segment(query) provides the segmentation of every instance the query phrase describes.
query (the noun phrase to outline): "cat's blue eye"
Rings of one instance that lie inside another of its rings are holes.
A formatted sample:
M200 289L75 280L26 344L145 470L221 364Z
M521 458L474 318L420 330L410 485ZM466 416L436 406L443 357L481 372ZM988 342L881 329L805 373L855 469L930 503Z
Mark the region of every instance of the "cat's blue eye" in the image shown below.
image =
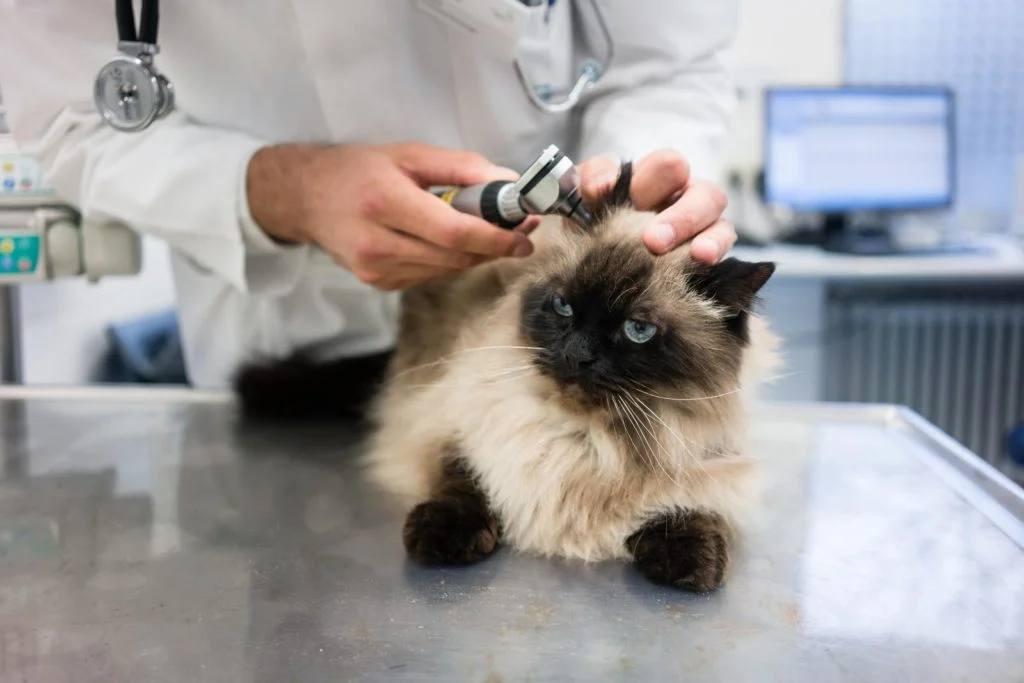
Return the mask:
M565 317L570 317L573 315L573 311L570 305L559 295L555 295L552 302L553 308L558 315Z
M627 338L633 342L638 344L642 344L651 340L657 332L657 326L653 324L639 320L629 319L624 324L623 329Z

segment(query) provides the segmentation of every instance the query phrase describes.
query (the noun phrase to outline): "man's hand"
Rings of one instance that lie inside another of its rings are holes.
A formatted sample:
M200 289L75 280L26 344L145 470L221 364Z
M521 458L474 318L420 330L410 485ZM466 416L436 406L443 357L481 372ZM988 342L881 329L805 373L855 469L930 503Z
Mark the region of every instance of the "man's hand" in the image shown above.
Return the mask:
M413 143L382 146L327 146L285 145L263 148L252 157L247 171L247 191L252 217L268 235L284 242L315 243L362 281L384 290L403 289L426 280L457 272L494 257L529 255L534 248L526 235L538 222L532 218L512 232L458 211L424 190L431 185L469 185L501 179L516 180L516 172L491 165L485 158L472 153Z
M724 192L713 183L691 179L689 165L680 154L669 150L659 150L648 155L634 164L631 192L635 203L639 209L659 212L657 220L644 231L643 241L653 253L664 254L692 238L691 249L694 257L709 264L715 264L736 242L736 234L733 226L722 218L727 202ZM595 157L579 164L584 198L589 201L611 187L618 176L619 164L607 157Z

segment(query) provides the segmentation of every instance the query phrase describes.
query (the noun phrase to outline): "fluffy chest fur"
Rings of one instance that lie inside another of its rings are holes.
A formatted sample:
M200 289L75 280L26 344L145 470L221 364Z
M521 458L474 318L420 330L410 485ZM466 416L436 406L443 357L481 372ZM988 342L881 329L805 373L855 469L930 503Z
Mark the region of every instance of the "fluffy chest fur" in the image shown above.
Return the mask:
M648 519L667 512L695 507L725 509L732 519L752 500L748 490L752 483L753 463L734 454L724 458L700 448L702 440L677 431L675 438L653 420L646 422L651 431L630 438L610 425L567 412L531 392L529 387L519 387L521 394L512 389L513 398L492 397L493 402L483 405L479 394L472 419L463 421L458 428L463 451L503 526L503 532L513 546L543 555L558 555L592 561L629 556L625 540ZM645 460L644 448L653 440L663 451L661 461ZM665 461L685 462L699 455L701 461L669 468ZM530 385L530 379L510 383Z

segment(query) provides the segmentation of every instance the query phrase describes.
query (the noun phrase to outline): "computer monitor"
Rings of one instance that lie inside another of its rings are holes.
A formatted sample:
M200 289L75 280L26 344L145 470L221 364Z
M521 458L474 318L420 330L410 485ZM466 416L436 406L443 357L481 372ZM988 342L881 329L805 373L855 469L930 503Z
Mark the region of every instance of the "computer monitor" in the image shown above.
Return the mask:
M949 89L937 87L872 87L800 88L783 87L766 90L764 195L767 205L799 212L825 212L828 231L841 230L845 216L854 211L897 211L950 208L955 195L954 96Z

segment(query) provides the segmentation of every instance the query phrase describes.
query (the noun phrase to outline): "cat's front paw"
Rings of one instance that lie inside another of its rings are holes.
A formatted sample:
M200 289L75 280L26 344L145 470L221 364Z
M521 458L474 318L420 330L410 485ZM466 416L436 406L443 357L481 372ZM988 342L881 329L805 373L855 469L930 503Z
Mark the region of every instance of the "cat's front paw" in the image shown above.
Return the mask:
M729 562L729 548L730 532L724 519L715 513L687 511L676 514L661 516L647 523L627 540L627 545L633 556L634 566L651 581L695 592L708 592L717 589L724 581Z
M424 565L461 565L473 563L488 556L496 549L499 539L499 532L497 522L487 509L480 506L442 499L419 504L409 513L404 526L403 537L406 551L413 560Z

